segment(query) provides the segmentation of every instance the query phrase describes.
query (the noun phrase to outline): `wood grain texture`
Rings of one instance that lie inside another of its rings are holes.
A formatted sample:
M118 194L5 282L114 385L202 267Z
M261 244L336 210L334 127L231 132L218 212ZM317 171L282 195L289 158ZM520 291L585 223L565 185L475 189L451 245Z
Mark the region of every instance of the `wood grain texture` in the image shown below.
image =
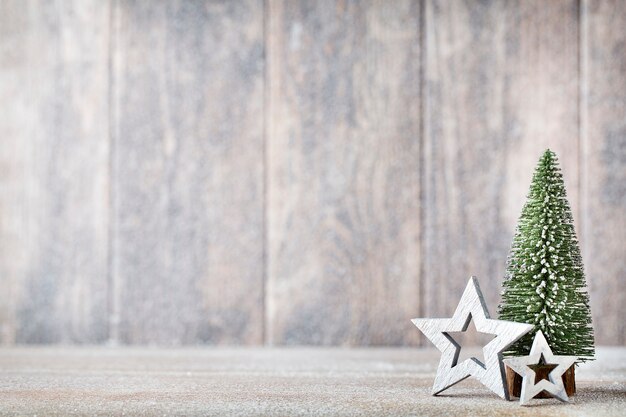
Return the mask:
M530 407L521 407L517 401L503 401L470 377L453 387L444 395L434 397L430 393L439 358L437 350L424 349L266 348L204 348L150 349L133 347L120 349L100 348L20 347L0 350L0 416L95 416L139 415L148 417L168 415L187 416L312 416L400 416L551 417L558 416L623 417L626 401L626 348L599 349L597 361L586 363L576 370L578 391L566 407L555 399L535 400Z
M426 317L447 317L452 313L469 275L477 275L491 314L495 315L508 252L536 162L548 146L558 154L575 220L579 219L578 206L578 155L577 151L578 119L578 10L576 1L564 0L547 2L537 1L512 2L484 1L459 2L428 0L425 7L426 33L425 106L424 111L423 236L423 281Z
M3 103L0 115L0 280L0 343L94 343L107 340L107 320L108 132L107 82L109 45L108 27L109 9L106 2L82 1L38 2L4 1L0 3L0 99Z
M113 238L114 310L112 338L125 343L233 343L256 344L263 342L263 161L263 10L261 0L236 2L177 1L173 2L122 1L116 4L113 23L115 30L114 87L114 162L113 167L115 224Z
M583 180L582 189L584 214L583 221L583 252L588 282L591 289L590 299L597 344L626 344L626 326L624 322L626 315L626 261L624 254L626 243L626 29L626 3L619 1L584 1L582 12L582 24L584 28L582 51L583 64L582 93L582 176Z
M268 108L267 159L268 181L267 226L268 230L267 341L271 344L355 344L366 345L415 343L419 336L408 319L420 315L419 249L420 79L420 7L417 1L355 3L339 1L308 2L272 1L268 5Z
M490 311L495 315L506 258L537 160L547 146L558 153L582 246L597 343L626 345L626 263L623 256L626 245L626 3L615 0L488 1L412 0L321 1L287 0L188 1L74 0L53 2L0 0L0 283L0 343L97 343L107 341L144 344L335 344L344 345L415 344L423 340L408 319L451 315L470 274L478 277ZM462 344L481 342L475 335L465 335Z

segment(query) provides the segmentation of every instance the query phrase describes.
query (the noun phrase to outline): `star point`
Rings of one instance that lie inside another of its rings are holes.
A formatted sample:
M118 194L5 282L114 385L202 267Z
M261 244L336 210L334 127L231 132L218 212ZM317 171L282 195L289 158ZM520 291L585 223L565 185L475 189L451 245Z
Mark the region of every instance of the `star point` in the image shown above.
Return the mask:
M532 325L491 319L476 277L471 277L451 318L419 318L411 320L414 324L442 353L431 394L436 395L468 377L472 376L492 391L501 397L508 400L508 393L506 389L504 371L502 363L502 352L534 327ZM470 321L474 321L477 332L497 335L483 347L484 364L474 358L467 359L457 364L461 346L448 334L465 331Z

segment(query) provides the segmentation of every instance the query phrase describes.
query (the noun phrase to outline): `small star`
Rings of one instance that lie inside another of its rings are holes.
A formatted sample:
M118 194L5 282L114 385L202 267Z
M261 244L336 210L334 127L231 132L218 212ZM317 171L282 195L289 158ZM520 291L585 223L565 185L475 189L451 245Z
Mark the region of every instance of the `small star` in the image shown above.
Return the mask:
M444 318L436 319L420 318L411 320L442 353L431 394L436 395L453 385L470 376L474 377L488 388L501 397L508 400L508 392L505 388L505 377L502 361L502 352L534 327L532 325L492 319L491 320L476 278L471 276L452 318ZM478 332L497 336L483 347L484 364L475 358L469 358L458 364L458 359L461 347L449 333L465 331L472 319Z
M529 356L505 359L504 362L519 375L523 377L522 386L520 397L520 404L525 405L534 397L542 391L546 391L559 400L567 403L569 400L562 381L562 376L578 359L574 356L559 356L553 354L542 332L538 331L534 339ZM549 373L547 378L539 378L534 370L543 363L553 366Z

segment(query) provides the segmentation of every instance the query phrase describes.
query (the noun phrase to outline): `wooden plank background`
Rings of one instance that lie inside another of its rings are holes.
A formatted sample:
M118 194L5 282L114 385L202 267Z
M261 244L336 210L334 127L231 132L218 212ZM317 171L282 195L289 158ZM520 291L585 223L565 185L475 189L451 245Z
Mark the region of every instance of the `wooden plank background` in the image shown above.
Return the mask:
M109 63L109 5L97 0L53 3L24 1L0 1L0 99L3 103L0 119L0 214L1 218L0 241L0 331L3 343L102 342L108 340L108 224L109 220L108 187L110 176L108 159L109 143L108 71Z
M578 180L578 8L575 0L544 2L540 0L515 3L499 2L458 2L426 1L426 61L423 200L424 226L423 252L424 312L429 317L450 316L456 307L454 300L464 291L469 273L478 276L487 302L493 315L498 304L505 263L517 218L528 191L533 170L542 151L548 147L557 152L564 174L569 198L577 222Z
M419 332L409 324L410 317L451 314L469 275L477 275L494 315L508 250L536 161L547 146L559 155L582 247L598 344L626 344L626 260L626 3L617 0L493 1L410 0L324 1L256 0L234 1L0 1L0 304L0 343L247 344L406 345L420 344Z
M406 318L419 312L420 224L419 208L420 124L420 8L418 3L409 1L352 3L271 1L269 5L268 48L268 178L268 235L267 330L269 343L309 344L400 344L417 340L418 332L414 332Z
M617 0L603 2L585 1L583 5L581 26L584 32L585 47L582 62L581 151L582 205L583 211L581 239L593 310L596 318L594 325L599 340L622 345L626 344L626 259L625 255L626 237L626 32L626 4Z
M112 302L111 336L125 343L177 344L198 343L263 343L263 212L264 196L263 173L264 150L263 133L263 10L261 0L234 3L183 2L119 2L113 11L114 49L112 72L113 143L112 170L113 215L111 252L114 295Z

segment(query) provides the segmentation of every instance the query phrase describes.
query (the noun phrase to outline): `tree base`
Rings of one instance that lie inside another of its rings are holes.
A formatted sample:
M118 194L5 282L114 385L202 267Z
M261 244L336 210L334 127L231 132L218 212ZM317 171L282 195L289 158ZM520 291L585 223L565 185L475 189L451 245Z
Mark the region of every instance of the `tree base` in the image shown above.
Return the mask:
M508 391L510 397L518 397L521 395L522 377L516 373L506 365L506 376ZM574 395L576 391L575 376L575 365L572 365L562 376L562 378L567 395L570 396ZM536 368L536 372L537 376L542 378L547 377L551 369L550 366ZM543 390L533 398L552 398L552 395Z

